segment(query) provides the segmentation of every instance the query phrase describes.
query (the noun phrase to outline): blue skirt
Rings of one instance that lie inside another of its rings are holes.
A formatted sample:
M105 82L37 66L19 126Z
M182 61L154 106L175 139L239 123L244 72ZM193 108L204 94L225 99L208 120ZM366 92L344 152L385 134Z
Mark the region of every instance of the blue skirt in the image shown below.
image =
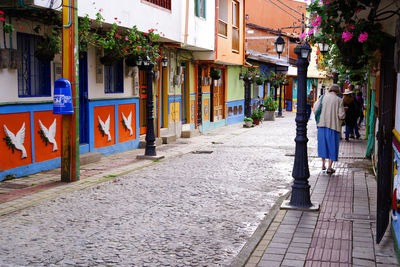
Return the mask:
M322 158L327 158L333 161L337 161L338 159L339 146L340 138L340 133L334 130L324 127L318 127L317 140L318 138L318 156Z

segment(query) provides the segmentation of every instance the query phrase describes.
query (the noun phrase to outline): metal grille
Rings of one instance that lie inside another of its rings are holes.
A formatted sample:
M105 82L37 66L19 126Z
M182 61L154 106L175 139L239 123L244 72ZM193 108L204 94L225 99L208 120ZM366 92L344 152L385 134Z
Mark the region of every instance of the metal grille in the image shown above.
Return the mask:
M156 5L162 7L166 9L171 10L171 0L143 0L145 1Z
M41 38L40 36L33 35L22 33L18 33L17 38L17 42L18 48L21 52L22 56L22 62L18 70L18 93L19 97L32 97L51 96L51 87L50 66L50 62L43 62L38 60L34 55L34 53Z

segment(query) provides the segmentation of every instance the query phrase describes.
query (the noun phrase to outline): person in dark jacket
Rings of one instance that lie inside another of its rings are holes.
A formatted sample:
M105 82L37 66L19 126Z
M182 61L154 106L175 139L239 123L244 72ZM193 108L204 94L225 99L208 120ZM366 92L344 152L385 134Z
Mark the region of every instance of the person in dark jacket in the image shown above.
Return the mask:
M360 110L359 105L354 96L353 92L348 89L347 88L343 94L343 102L346 112L345 122L346 126L345 139L347 142L349 139L350 134L352 135L354 131L356 135L356 139L360 139L360 135L358 131L357 122L358 118L360 114Z

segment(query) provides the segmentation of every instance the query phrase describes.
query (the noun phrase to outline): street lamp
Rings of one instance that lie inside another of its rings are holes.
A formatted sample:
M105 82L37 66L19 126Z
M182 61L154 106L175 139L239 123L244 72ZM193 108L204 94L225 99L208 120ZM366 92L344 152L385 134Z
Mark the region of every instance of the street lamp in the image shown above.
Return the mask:
M154 115L153 108L154 110L153 91L154 63L150 60L149 56L145 56L140 65L137 59L138 68L142 65L142 69L146 70L147 88L146 111L147 124L145 142L146 140L145 152L144 156L139 155L137 158L142 159L159 159L165 156L157 156L156 151L155 139L154 122Z
M163 67L167 67L168 65L168 61L167 57L164 56L161 61L162 68Z
M284 48L285 44L285 42L283 38L282 38L280 34L279 35L275 42L275 47L276 51L278 54L278 55L280 59L280 54L283 53Z
M307 42L304 44L299 45L293 50L297 55L298 59L296 63L297 67L298 99L296 118L295 156L292 174L294 181L292 187L292 192L290 201L285 202L282 206L283 209L292 209L310 211L314 211L319 210L319 204L313 205L310 199L310 186L307 179L310 177L309 171L307 151L307 144L308 140L307 135L307 114L306 110L307 94L307 70L309 63L309 57L311 50L311 48Z
M244 86L245 110L245 114L244 112L245 117L250 118L251 116L251 100L250 102L251 95L251 91L250 93L251 88L251 84L253 80L251 75L245 75L241 73L239 75L239 79L244 81Z
M324 42L320 42L319 44L318 42L318 46L321 53L324 54L328 52L329 50L329 44Z

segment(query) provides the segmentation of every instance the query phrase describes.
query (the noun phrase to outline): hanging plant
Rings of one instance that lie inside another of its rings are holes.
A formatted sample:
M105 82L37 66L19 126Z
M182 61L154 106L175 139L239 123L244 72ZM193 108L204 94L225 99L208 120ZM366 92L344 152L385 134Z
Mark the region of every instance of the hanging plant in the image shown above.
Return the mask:
M46 33L41 41L37 46L37 50L34 53L35 57L39 60L45 62L53 61L55 54L61 53L61 32L59 28L54 28L51 32L50 34ZM36 27L35 29L40 29L40 27Z
M221 70L219 69L220 68L212 67L210 71L210 77L214 80L219 80L221 77Z
M266 79L261 76L257 76L259 77L256 77L255 81L257 85L262 85L264 82L265 80Z

